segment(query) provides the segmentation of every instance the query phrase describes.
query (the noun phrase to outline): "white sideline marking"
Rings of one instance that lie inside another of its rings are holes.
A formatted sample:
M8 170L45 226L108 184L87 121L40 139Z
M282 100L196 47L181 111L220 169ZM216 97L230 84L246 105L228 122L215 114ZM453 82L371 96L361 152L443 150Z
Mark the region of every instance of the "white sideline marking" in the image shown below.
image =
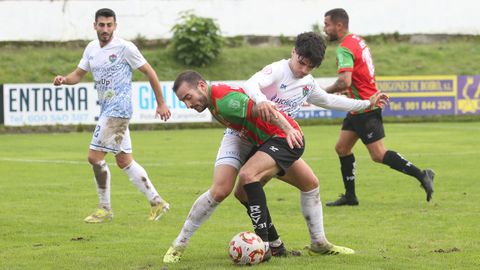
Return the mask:
M88 165L88 161L51 160L47 159L33 159L11 158L0 158L0 161L12 162L25 163L34 163L55 164L59 164L82 165ZM413 156L458 156L479 155L480 151L465 151L467 152L443 153L405 153L405 155L410 157ZM169 162L161 161L157 163L153 163L141 162L141 166L156 167L173 166L178 165L178 162ZM189 161L183 162L183 165L214 165L215 160L212 159L211 161ZM315 160L338 159L338 157L332 155L328 157L312 156L306 157L302 157L305 161ZM366 155L356 155L356 157L361 158L371 158Z
M23 163L33 163L56 164L63 164L80 165L85 166L83 165L88 165L88 161L78 161L60 160L38 159L31 159L11 158L0 158L0 161L14 162ZM178 165L178 162L168 162L160 161L162 162L154 163L147 163L141 162L142 167L143 166L156 167L169 166ZM213 160L209 162L205 161L191 161L183 162L184 165L203 165L214 164L214 160Z

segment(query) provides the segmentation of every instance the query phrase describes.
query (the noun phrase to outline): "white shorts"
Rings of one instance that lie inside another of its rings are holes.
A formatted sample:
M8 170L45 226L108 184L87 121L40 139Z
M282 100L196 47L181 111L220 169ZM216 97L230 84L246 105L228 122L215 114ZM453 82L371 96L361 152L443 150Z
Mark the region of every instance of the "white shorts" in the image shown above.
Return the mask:
M254 145L236 131L228 128L224 131L224 135L219 149L217 155L215 166L224 165L229 165L239 170L246 161L248 155L252 149Z
M100 117L94 131L90 145L90 149L103 152L110 152L115 154L115 155L121 152L128 153L132 153L132 149L130 135L128 125L130 120L125 118L107 117Z

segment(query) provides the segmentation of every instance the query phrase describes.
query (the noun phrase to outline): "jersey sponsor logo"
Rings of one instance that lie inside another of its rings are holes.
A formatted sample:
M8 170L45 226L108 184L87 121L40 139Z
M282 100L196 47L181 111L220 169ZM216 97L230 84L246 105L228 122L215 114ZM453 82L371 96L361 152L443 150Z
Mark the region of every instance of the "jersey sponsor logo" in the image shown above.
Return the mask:
M125 66L120 63L120 64L113 65L108 67L93 67L92 70L93 73L100 72L98 73L115 72L120 70Z
M111 54L109 57L109 59L110 63L114 63L117 59L117 55L115 54Z
M279 105L291 107L297 107L297 100L293 100L278 98L272 98L272 101Z

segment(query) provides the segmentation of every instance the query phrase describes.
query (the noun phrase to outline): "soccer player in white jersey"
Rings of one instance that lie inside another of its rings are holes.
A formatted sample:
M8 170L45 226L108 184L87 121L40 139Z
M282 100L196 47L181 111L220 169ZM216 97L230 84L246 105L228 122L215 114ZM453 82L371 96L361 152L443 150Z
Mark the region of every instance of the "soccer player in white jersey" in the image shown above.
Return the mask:
M86 48L78 66L75 70L66 76L57 75L54 79L54 85L72 85L80 82L87 72L91 72L95 81L95 88L98 92L101 113L90 144L88 155L88 160L93 169L99 200L99 208L83 220L88 223L101 223L113 219L110 196L110 171L105 160L106 153L111 153L115 155L117 165L126 173L131 181L147 198L151 207L149 220L157 220L169 210L169 204L162 199L150 180L144 168L133 159L130 135L128 126L132 113L132 72L138 69L147 76L152 87L157 101L156 115L165 121L169 118L171 114L163 98L158 78L153 69L133 43L113 36L117 25L115 12L110 9L104 8L97 11L95 15L94 29L97 33L98 39L90 42Z
M326 108L348 111L360 110L374 106L383 106L387 100L387 96L379 93L368 100L359 101L336 95L328 94L318 86L310 72L321 64L324 56L326 46L321 37L316 34L310 32L298 35L290 59L278 61L267 66L255 74L245 83L243 88L250 97L254 100L263 119L269 121L270 114L274 115L275 105L279 109L294 117L304 102L308 102ZM228 128L225 133L218 152L214 170L213 183L209 190L202 194L194 203L180 233L173 242L163 259L164 263L175 263L179 261L195 231L207 220L216 208L233 190L239 169L245 163L252 148L252 144L235 131ZM312 239L311 254L351 254L353 250L333 245L327 241L323 229L323 220L320 224L308 224ZM301 192L301 203L304 213L311 213L322 216L322 208L319 198L319 192L318 188L310 192ZM267 223L268 227L269 245L273 256L286 256L286 250L275 229L268 213ZM237 189L235 193L238 199L246 206L248 206L246 197L241 189ZM306 172L302 182L318 182L313 173ZM242 187L244 183L236 186ZM303 187L297 186L301 191Z

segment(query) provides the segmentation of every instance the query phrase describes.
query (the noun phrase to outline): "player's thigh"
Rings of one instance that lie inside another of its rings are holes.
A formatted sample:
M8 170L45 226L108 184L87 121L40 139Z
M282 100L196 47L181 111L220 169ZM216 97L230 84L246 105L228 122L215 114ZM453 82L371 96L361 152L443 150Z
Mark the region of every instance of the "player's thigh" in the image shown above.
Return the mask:
M296 187L300 190L305 192L313 189L319 186L318 179L315 175L313 171L307 163L303 159L299 159L293 163L291 167L287 170L285 176L279 176L278 178L283 181L291 185Z
M383 158L387 150L386 150L383 139L380 139L376 141L368 144L366 144L366 146L368 150L372 160L373 160L376 162L383 162Z
M239 170L242 165L244 164L247 159L249 154L252 150L253 146L248 140L242 137L239 133L235 131L230 129L226 129L217 153L217 157L215 163L215 167L222 165L229 165Z
M108 117L100 117L94 131L90 145L90 149L97 151L106 152L110 152L114 154L117 154L121 152L130 153L132 152L131 142L129 128L128 130L129 119L122 118Z
M214 168L213 181L212 185L210 188L210 193L215 201L220 202L224 200L232 191L235 185L235 183L238 172L237 168L230 165L219 165Z
M99 163L100 161L104 160L107 153L105 152L94 150L93 149L89 149L88 154L88 159L89 163L93 165Z
M341 130L338 140L335 146L335 149L338 155L342 157L342 156L346 156L350 154L354 146L355 145L359 138L355 131L347 130Z
M247 184L253 182L259 182L265 179L271 178L275 175L280 171L280 167L276 163L274 159L268 154L261 151L257 151L253 156L248 159L244 166L240 169L239 176L240 184Z

